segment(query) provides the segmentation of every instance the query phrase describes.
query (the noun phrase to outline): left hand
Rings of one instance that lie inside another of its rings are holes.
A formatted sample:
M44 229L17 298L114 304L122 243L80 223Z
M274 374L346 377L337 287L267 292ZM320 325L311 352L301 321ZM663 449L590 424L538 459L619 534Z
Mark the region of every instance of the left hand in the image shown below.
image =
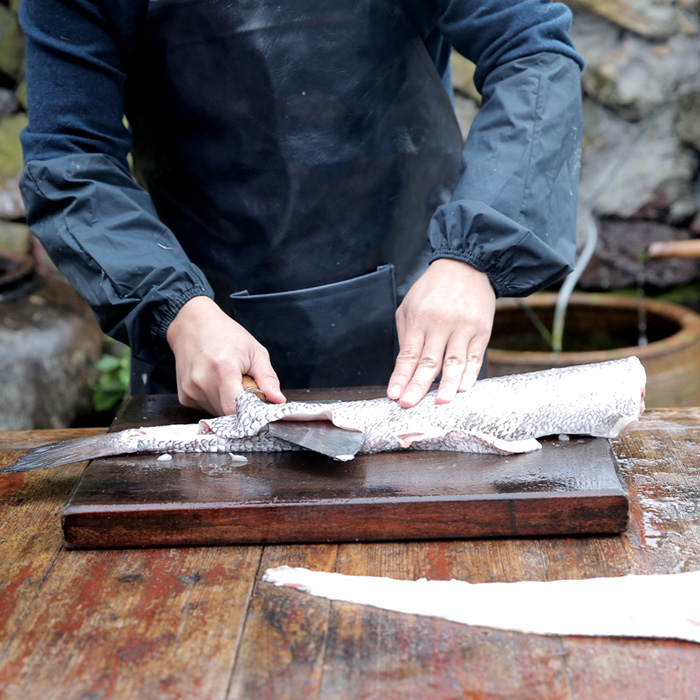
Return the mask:
M435 403L447 403L453 400L458 391L465 391L474 384L479 373L492 329L496 296L487 275L464 262L448 259L439 259L434 261L410 289L396 313L399 349L396 365L389 382L387 395L405 407L414 406L423 398L441 370L442 374Z

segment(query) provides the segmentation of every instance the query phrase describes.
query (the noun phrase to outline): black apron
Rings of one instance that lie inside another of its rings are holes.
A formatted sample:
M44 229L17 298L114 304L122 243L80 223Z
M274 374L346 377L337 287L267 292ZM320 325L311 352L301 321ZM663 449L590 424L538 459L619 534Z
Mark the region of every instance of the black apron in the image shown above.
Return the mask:
M174 230L188 255L204 271L215 290L217 302L267 347L284 388L379 384L388 382L396 354L394 315L397 302L428 265L427 227L435 208L449 199L459 174L462 141L448 94L423 44L398 0L300 0L291 4L259 0L151 0L127 88L127 114L133 131L135 173L150 193L163 222ZM152 391L154 387L136 381L134 390Z

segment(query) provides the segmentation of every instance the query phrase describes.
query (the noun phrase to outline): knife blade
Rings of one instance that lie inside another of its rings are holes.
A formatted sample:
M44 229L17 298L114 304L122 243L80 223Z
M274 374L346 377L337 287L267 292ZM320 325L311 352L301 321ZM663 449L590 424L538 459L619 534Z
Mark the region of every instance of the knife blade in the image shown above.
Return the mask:
M280 420L268 424L269 433L275 437L324 455L339 461L352 460L364 443L364 432L337 427L329 420L308 421ZM252 377L245 375L243 379L244 390L251 390L256 392L262 399L266 400L263 394Z

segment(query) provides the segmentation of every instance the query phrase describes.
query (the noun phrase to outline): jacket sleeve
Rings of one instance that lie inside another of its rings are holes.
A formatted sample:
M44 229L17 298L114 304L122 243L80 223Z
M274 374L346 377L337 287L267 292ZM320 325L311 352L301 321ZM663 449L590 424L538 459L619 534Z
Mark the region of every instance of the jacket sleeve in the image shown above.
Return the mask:
M125 66L143 2L103 3L92 0L25 0L20 7L20 20L25 34L29 115L30 123L21 136L26 165L20 183L29 225L59 269L91 306L105 332L130 345L134 356L154 364L171 354L164 337L170 322L188 299L201 295L214 296L203 273L190 262L171 231L160 222L147 192L133 181L126 161L132 140L123 122Z
M572 270L576 252L575 231L582 130L580 72L582 61L569 40L570 10L560 3L536 1L515 3L494 0L475 4L487 9L466 18L461 8L470 3L449 2L442 16L442 32L455 48L476 63L475 83L482 94L482 106L472 125L464 148L461 177L450 201L437 209L428 229L434 257L462 260L487 273L498 296L523 297L552 283Z

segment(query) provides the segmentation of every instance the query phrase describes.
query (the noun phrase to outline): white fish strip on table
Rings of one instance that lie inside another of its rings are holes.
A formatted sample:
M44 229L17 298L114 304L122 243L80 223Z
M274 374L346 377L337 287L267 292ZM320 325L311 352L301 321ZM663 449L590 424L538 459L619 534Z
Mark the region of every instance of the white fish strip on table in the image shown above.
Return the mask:
M253 392L243 392L237 399L238 411L235 415L203 420L196 424L158 426L128 429L104 435L64 441L36 448L9 467L0 470L6 472L44 468L99 457L140 453L219 452L235 453L285 451L299 448L267 433L268 423L280 420L329 420L339 428L363 432L364 439L359 455L410 449L512 454L541 449L537 438L549 435L569 434L614 437L639 418L644 409L646 373L637 357L620 360L499 377L482 380L447 404L435 404L434 392L429 394L415 407L404 408L389 398L331 403L297 402L274 404L264 402Z
M266 570L263 580L279 586L291 587L315 596L405 613L429 616L469 625L547 635L572 635L674 638L700 643L700 572L663 575L633 575L611 578L471 584L465 581L399 580L381 577L355 576L281 566Z

